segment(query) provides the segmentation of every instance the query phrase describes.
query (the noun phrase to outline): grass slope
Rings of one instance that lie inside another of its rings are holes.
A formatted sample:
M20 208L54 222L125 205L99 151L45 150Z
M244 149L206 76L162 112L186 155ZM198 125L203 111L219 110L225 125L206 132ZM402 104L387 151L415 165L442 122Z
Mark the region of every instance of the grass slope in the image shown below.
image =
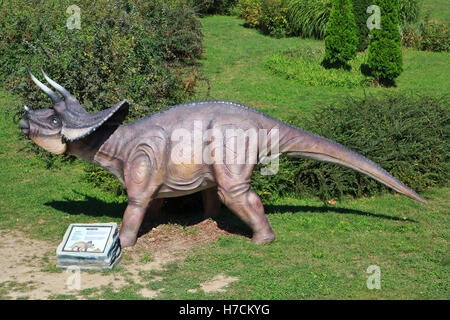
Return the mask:
M211 93L210 98L232 100L257 108L273 116L282 117L286 113L306 112L312 108L316 108L347 95L356 95L360 96L368 92L376 95L385 91L405 90L415 92L422 92L439 95L450 90L450 81L448 77L450 70L450 53L434 53L411 50L404 50L404 71L397 80L398 87L389 89L381 88L339 88L315 86L305 86L272 73L265 65L266 60L280 51L305 49L309 48L323 50L323 41L295 38L277 39L265 36L257 30L244 28L242 20L234 17L211 16L202 19L205 38L205 58L201 61L204 75L211 80ZM198 98L204 98L203 89Z

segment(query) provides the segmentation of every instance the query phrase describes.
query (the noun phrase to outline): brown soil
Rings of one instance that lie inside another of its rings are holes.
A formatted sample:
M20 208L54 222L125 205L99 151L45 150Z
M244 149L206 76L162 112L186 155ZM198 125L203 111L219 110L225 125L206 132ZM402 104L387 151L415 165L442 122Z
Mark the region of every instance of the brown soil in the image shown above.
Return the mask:
M123 260L117 265L123 267L124 272L104 273L81 272L80 279L80 290L91 288L107 287L117 291L131 280L137 283L143 283L138 271L160 270L168 263L185 258L191 248L213 241L217 241L220 236L228 236L228 232L218 228L217 223L211 220L206 220L186 226L170 224L162 224L153 227L147 223L143 227L142 234L134 247L123 249ZM87 298L74 289L70 290L67 284L68 278L74 274L67 271L57 272L45 270L56 265L56 248L58 244L29 238L17 231L0 230L0 287L0 299L15 299L19 298L38 299L47 299L52 296L61 295L73 295L80 299ZM218 279L213 279L211 284L205 283L204 292L220 291L226 285L236 279L218 275ZM145 288L139 294L149 298L157 298L160 290L153 291ZM154 277L153 281L160 280Z

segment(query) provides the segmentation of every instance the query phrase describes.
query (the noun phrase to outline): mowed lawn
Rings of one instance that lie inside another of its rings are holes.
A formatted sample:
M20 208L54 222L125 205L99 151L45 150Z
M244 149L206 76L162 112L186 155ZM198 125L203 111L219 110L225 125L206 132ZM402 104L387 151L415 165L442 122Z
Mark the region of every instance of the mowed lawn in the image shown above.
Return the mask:
M449 188L432 188L420 194L430 202L425 206L402 196L389 194L360 199L345 199L327 207L318 199L281 199L266 205L266 213L277 237L274 243L263 246L254 245L244 236L238 234L192 249L185 260L172 263L163 270L145 276L159 276L162 280L149 282L150 289L162 289L157 298L164 299L404 299L450 299L449 284ZM47 169L42 161L22 150L26 145L11 117L0 115L0 229L19 229L33 238L55 241L60 240L68 224L78 222L119 222L126 203L126 197L117 197L97 189L82 181L83 163L63 164L56 168ZM363 95L364 89L305 87L273 75L263 66L263 61L275 51L305 46L322 47L324 42L294 38L275 39L264 36L255 30L243 28L241 20L231 17L212 16L202 19L205 37L205 58L201 61L203 73L211 80L211 98L237 101L257 108L274 116L281 117L289 113L302 114L348 95ZM439 94L448 90L450 85L447 79L449 55L405 50L405 71L398 81L398 87L388 90L411 90L418 93ZM238 278L223 292L205 294L202 290L188 291L219 274ZM372 265L380 268L381 289L370 290L366 283L371 274L366 271ZM17 99L1 91L0 104L2 109L18 103ZM247 230L232 214L223 208L223 219L239 226L243 231ZM130 298L129 288L114 295L100 295L101 298ZM366 92L380 94L388 89L370 88ZM67 209L67 203L77 207L72 211Z

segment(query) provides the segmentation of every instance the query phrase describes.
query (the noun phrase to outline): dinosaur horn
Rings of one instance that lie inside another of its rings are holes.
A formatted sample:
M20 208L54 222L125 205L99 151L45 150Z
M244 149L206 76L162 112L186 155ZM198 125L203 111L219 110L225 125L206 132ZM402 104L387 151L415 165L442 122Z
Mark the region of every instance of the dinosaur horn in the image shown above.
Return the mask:
M57 83L47 76L42 68L41 67L41 71L43 75L49 84L55 88L58 92L62 94L65 99L72 98L74 98L73 97L67 90Z
M24 103L23 106L26 112L30 112L29 106L28 108Z
M26 67L27 71L29 74L34 83L50 97L54 104L56 104L62 101L60 97L54 92L45 85L38 80L31 72L28 67L27 65Z

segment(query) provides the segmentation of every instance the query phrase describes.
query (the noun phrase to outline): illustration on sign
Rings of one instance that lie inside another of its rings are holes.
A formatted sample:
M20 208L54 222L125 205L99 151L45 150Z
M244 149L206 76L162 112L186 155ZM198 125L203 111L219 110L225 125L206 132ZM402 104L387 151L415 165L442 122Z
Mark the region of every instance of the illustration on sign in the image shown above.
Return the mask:
M87 227L79 226L74 226L72 229L63 249L64 252L94 252L103 253L105 249L112 228L109 226L85 226Z

